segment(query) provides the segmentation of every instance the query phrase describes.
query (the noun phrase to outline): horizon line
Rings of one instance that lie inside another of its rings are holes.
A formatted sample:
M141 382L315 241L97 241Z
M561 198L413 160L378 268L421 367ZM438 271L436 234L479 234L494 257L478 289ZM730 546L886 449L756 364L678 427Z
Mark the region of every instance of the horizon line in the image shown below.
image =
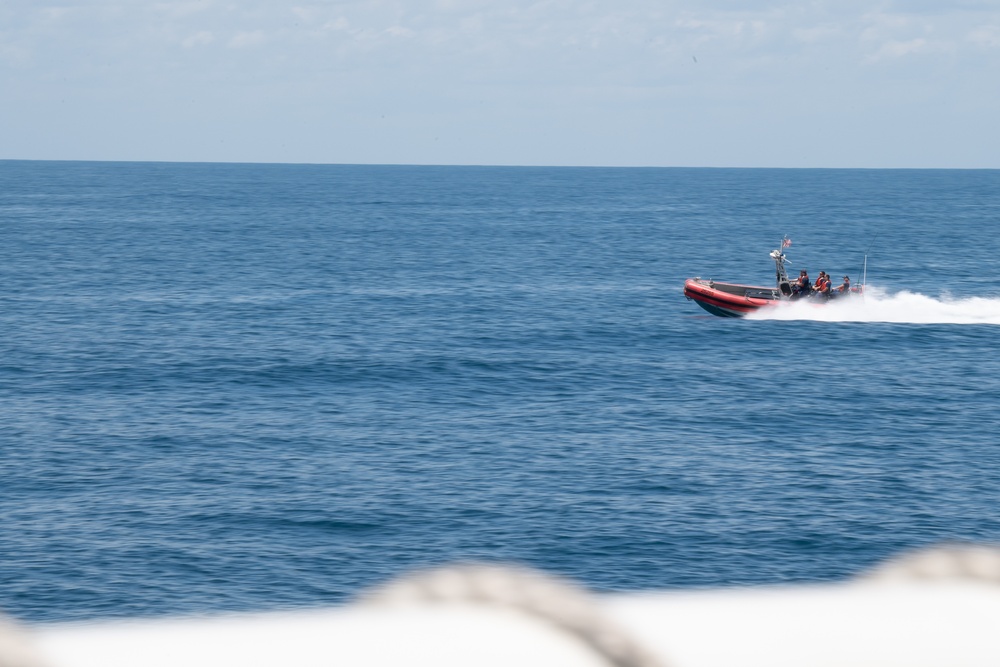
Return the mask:
M846 167L811 166L775 166L663 165L618 165L524 164L450 163L336 162L259 161L227 160L175 160L105 159L80 159L0 158L0 163L26 162L37 163L49 162L54 163L147 164L261 166L370 167L478 168L543 169L636 169L779 170L903 171L999 171L1000 167L866 167L862 166Z

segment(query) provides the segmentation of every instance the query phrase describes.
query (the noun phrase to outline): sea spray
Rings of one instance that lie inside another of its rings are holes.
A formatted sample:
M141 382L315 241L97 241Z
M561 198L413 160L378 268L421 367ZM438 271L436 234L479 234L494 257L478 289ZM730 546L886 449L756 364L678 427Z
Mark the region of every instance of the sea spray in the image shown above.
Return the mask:
M865 297L831 301L826 303L807 300L784 304L774 308L763 308L749 315L747 319L764 320L806 320L836 322L872 322L926 324L983 324L1000 325L1000 297L981 297L955 298L945 294L935 297L909 291L891 292L869 285Z

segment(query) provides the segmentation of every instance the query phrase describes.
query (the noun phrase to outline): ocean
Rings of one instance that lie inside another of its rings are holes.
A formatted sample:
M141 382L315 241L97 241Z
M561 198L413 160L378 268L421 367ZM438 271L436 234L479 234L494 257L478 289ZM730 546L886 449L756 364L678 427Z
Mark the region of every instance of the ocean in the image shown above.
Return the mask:
M519 562L605 592L841 581L905 550L941 542L1000 542L1000 272L1000 171L540 168L45 162L0 161L0 609L28 623L331 606L411 569L458 561ZM767 285L774 280L769 252L788 235L790 267L860 280L867 261L868 296L842 308L797 307L742 321L713 317L682 296L683 279L694 276Z

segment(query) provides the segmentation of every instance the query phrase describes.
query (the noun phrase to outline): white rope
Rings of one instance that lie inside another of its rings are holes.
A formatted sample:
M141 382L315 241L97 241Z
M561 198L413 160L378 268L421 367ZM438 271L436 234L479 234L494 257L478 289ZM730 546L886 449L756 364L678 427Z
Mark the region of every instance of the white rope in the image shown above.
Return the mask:
M44 667L43 663L35 656L23 631L5 618L0 617L0 667Z
M961 580L1000 584L1000 546L967 545L943 545L913 552L890 560L857 578L864 582L882 583L895 582Z
M446 613L479 604L485 611L515 613L540 628L549 628L610 667L665 667L664 663L635 640L640 636L660 650L679 650L670 642L711 641L754 626L768 636L768 618L788 618L788 613L770 608L771 602L760 595L762 620L757 625L725 613L705 615L704 606L694 605L695 612L701 611L694 625L668 621L672 607L667 604L652 625L639 623L628 633L605 614L605 607L619 618L635 620L635 614L622 616L580 587L549 575L520 568L478 565L460 565L403 577L366 596L364 604L378 606L408 606L418 609L444 604ZM902 618L913 618L924 623L956 606L956 624L961 615L967 644L992 655L988 639L993 626L989 626L997 605L995 594L1000 584L1000 546L946 545L909 553L888 561L855 579L860 586L845 596L829 594L824 599L840 605L878 603L877 608ZM58 662L50 644L45 653L56 665L129 665L128 649L121 649L117 641L103 649L88 643L92 635L79 635L80 645L73 645L73 633L66 635L69 648ZM33 638L9 620L0 617L0 667L45 667L28 642ZM940 600L943 606L917 613L898 605L930 600ZM931 633L920 650L939 650L948 641ZM900 584L908 596L900 598L879 590L880 584ZM928 597L924 594L935 591L963 592L960 597ZM842 611L828 614L831 623L854 627L843 622ZM953 660L950 664L994 664L988 660ZM681 634L659 641L661 627ZM642 605L640 620L657 608ZM205 627L220 627L220 637L228 637L223 626L211 626L208 620ZM754 613L745 599L739 608ZM786 597L790 604L801 605L799 598ZM210 664L193 660L171 664ZM33 629L34 640L47 635ZM823 618L814 602L811 613ZM372 614L371 623L379 623L379 614ZM178 635L189 642L195 634ZM103 662L86 662L98 655ZM53 629L48 638L62 636ZM923 581L946 586L924 586ZM777 659L773 664L795 664ZM893 631L891 622L882 630ZM735 659L726 664L742 664ZM746 664L771 664L751 661Z
M520 567L465 564L405 576L375 591L364 599L365 604L386 606L469 603L515 610L577 638L612 667L665 667L662 662L644 649L619 627L603 615L595 599L579 587L558 578Z

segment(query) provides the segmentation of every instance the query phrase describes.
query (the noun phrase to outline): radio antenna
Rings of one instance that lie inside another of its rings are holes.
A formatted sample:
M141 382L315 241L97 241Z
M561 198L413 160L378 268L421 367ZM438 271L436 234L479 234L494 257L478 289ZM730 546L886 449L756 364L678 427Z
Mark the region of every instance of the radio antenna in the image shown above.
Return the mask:
M867 273L867 258L870 251L878 237L879 233L877 231L869 245L864 254L863 274L862 281L862 297L866 291Z

